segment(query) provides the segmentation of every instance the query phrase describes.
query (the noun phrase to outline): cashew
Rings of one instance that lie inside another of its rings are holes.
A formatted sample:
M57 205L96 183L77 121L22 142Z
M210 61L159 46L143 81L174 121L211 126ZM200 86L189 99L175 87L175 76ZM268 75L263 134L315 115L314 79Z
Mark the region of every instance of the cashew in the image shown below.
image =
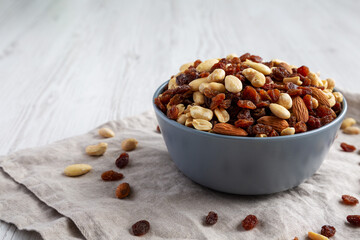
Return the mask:
M286 93L281 93L279 99L277 103L286 108L286 109L290 109L292 106L292 99L290 95Z
M229 75L225 77L225 87L227 91L234 93L238 93L242 90L243 86L242 83L237 77L232 75Z
M98 131L99 135L105 138L110 138L115 136L115 134L111 129L107 128L100 128Z
M179 116L185 111L185 107L184 104L179 104L175 106L177 107L179 111L178 116Z
M355 135L360 134L360 128L355 126L350 126L346 128L342 131L344 132L342 133L349 134Z
M202 119L193 119L192 124L193 125L195 129L203 131L208 131L212 129L212 125L209 121Z
M327 88L333 90L335 86L335 81L333 79L330 78L326 79L327 83L328 81Z
M223 108L216 108L214 111L214 112L216 116L219 121L219 122L224 123L228 122L230 120L230 116L227 111Z
M204 104L205 98L204 100L204 96L201 92L197 91L193 93L193 99L194 103L198 104L196 105L200 105Z
M208 77L208 82L221 82L225 77L225 71L222 69L215 69Z
M193 118L189 117L188 117L185 122L185 126L189 127L193 127Z
M207 60L199 64L196 68L197 71L201 72L210 71L213 65L219 62L219 60L217 59L210 59L208 60Z
M278 59L273 59L270 61L274 63L274 65L277 65L285 61Z
M328 96L328 100L330 107L332 107L336 104L336 100L334 95L330 92L325 94Z
M199 87L202 83L206 83L208 82L208 78L206 77L202 78L196 79L190 82L189 85L191 87L192 91L199 91Z
M342 101L343 103L343 95L339 92L335 92L331 93L334 95L336 101L341 103Z
M100 143L96 145L91 145L87 146L85 150L88 155L95 156L100 156L104 154L107 149L108 144L103 142Z
M328 240L330 239L322 235L312 232L308 232L308 237L312 240Z
M187 114L180 114L182 115L178 116L177 121L179 123L183 125L184 125L186 121L188 118L186 115Z
M130 151L134 150L137 146L138 142L136 139L132 138L127 138L129 139L126 139L121 142L121 146L124 151Z
M260 87L264 86L265 82L266 82L264 74L256 70L251 68L248 68L244 70L243 69L242 73L251 83L254 87Z
M316 109L319 105L318 100L315 98L313 97L311 98L313 109Z
M240 57L238 55L233 53L234 54L231 54L227 55L226 59L229 60L230 60L236 57Z
M309 72L308 76L311 81L311 85L318 86L323 86L323 84L320 78L319 77L319 76L312 72Z
M352 126L356 124L356 120L353 118L348 118L344 119L341 125L341 129L344 129L348 127Z
M73 164L68 166L64 169L64 173L66 176L73 177L82 175L87 173L93 168L90 165L86 164Z
M289 119L291 114L290 113L286 108L281 105L275 103L271 103L269 107L272 113L276 116L282 119Z
M287 135L291 135L295 134L295 128L291 127L288 127L284 129L281 131L281 134L282 136Z
M204 93L204 89L207 88L212 90L217 91L221 93L225 92L225 86L223 84L215 82L210 82L212 83L202 83L199 87L199 91L202 93Z
M176 82L176 77L172 77L169 81L168 86L169 89L174 89L178 87L178 86Z
M193 106L190 110L191 117L195 119L203 119L209 121L213 118L213 113L210 109L204 108L200 106Z
M184 72L186 70L195 63L191 62L188 62L190 63L186 63L182 65L181 65L179 70L181 71L179 72Z
M295 84L298 85L302 85L302 83L304 82L300 81L300 77L298 76L294 76L296 77L292 77L284 78L283 81L285 83L290 83L290 82Z
M267 66L263 64L259 63L253 62L247 59L244 63L245 64L258 71L259 72L260 72L265 75L269 75L271 73L271 69Z

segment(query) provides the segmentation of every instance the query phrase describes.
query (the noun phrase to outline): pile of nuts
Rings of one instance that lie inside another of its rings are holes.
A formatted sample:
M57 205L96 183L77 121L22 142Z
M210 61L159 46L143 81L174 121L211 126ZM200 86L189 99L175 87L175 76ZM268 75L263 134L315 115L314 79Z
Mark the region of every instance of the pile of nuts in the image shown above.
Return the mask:
M159 109L165 113L167 117L184 125L198 130L236 136L245 136L268 137L300 133L319 128L333 121L342 109L343 95L339 92L333 92L336 82L332 79L321 80L318 73L311 72L307 66L297 67L277 59L264 63L261 57L247 53L239 57L233 54L221 59L210 59L203 62L199 60L182 65L179 73L171 77L166 90L155 99L155 103Z

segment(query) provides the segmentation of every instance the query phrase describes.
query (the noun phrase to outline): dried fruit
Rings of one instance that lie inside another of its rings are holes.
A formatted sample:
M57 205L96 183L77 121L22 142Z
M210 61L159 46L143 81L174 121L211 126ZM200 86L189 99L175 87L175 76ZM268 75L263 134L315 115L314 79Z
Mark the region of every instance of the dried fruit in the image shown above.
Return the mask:
M242 225L245 230L250 230L252 229L257 225L258 221L257 217L254 215L249 215L242 221Z
M130 194L130 187L129 183L124 182L126 183L121 183L116 189L116 197L120 199L122 199L126 197Z
M214 98L213 96L211 104L210 107L210 109L213 110L217 108L224 100L225 98L225 94L223 93L219 93L221 94L217 94Z
M167 116L169 119L176 120L179 114L179 110L176 105L173 105L167 112Z
M116 159L115 164L118 168L123 168L128 165L129 161L129 157L128 153L121 153L119 157Z
M205 219L205 223L208 225L213 225L217 222L218 218L218 217L217 213L216 213L212 211L210 211L206 217Z
M104 172L101 176L102 180L107 181L115 181L119 180L123 178L123 174L116 172L112 170L111 170Z
M307 131L307 127L305 123L300 121L301 122L297 122L294 127L295 129L295 133L300 133L305 132Z
M248 100L239 100L237 103L237 104L240 108L255 109L256 109L256 107L254 103L252 101Z
M73 177L79 176L85 174L89 172L92 168L90 165L86 164L72 164L74 165L70 165L65 168L64 173L66 176Z
M235 127L241 128L245 128L250 126L254 124L254 119L252 118L246 118L242 119L243 118L239 119L234 123Z
M141 236L147 233L150 229L150 224L149 222L145 220L140 220L142 221L139 221L132 225L132 231L135 236Z
M360 227L360 215L349 215L347 216L347 220L351 225L355 226Z
M130 151L134 150L137 146L138 142L136 139L132 138L128 138L128 139L123 140L121 144L122 149L125 151Z
M105 138L110 138L115 136L115 134L111 129L107 128L103 127L105 128L100 128L98 131L99 135Z
M328 225L324 225L323 227L322 225L321 231L321 235L325 236L329 238L335 235L336 231L335 227Z
M156 129L158 133L161 133L161 128L160 130L159 124Z
M344 143L344 142L340 144L341 148L346 152L354 152L356 149L356 147L352 145L350 145L346 143Z
M349 205L355 205L359 203L358 199L352 196L348 195L342 195L342 199L344 204Z
M104 154L106 152L108 144L103 142L100 143L96 145L91 145L87 146L85 150L88 155L93 156L100 156Z
M305 77L309 74L309 68L305 66L300 66L302 67L297 68L297 73L298 73Z

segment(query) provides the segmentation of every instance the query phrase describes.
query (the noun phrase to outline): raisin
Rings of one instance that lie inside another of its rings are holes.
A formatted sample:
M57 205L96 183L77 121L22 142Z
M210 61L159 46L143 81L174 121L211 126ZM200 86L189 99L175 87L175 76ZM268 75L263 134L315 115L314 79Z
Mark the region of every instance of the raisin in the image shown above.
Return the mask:
M205 223L208 225L213 225L217 222L218 218L218 217L217 213L216 213L212 211L210 211L206 217L205 219Z
M202 78L208 77L210 74L209 72L202 72L199 77Z
M311 84L311 79L307 77L303 78L300 74L300 78L303 83L302 86L310 86Z
M167 112L167 116L169 119L176 120L178 116L179 112L179 110L176 105L173 105Z
M343 150L343 151L348 152L354 152L356 149L356 147L352 145L350 145L346 143L342 142L344 143L340 143L342 144L340 145Z
M129 161L129 157L128 153L121 153L119 157L116 159L115 164L118 168L123 168L128 165Z
M334 106L332 108L335 113L339 113L342 109L341 103L337 102L336 102Z
M139 221L132 225L132 231L135 236L141 236L147 233L150 229L150 224L149 222L145 220L140 220L142 221Z
M351 225L355 226L360 227L360 215L349 215L347 216L347 220Z
M161 130L158 124L156 129L158 133L161 133Z
M280 91L277 89L271 89L273 90L268 90L267 92L271 99L271 100L273 103L278 101L280 96Z
M162 102L161 101L159 97L158 97L156 98L155 98L154 102L157 107L163 112L165 113L166 112L166 108Z
M264 134L268 135L273 130L271 126L262 124L257 124L252 127L252 134Z
M210 70L210 72L212 72L216 69L221 69L226 70L226 64L223 62L219 61L218 63L214 64Z
M250 230L252 229L257 225L258 221L257 217L254 215L248 215L242 222L242 227L246 230Z
M116 197L120 199L127 197L130 193L130 185L127 183L121 183L116 189Z
M313 108L312 100L312 96L310 95L305 95L303 98L303 100L308 110L312 110Z
M197 59L194 63L194 67L196 68L201 62L202 64L202 61L198 59L198 61Z
M320 118L316 118L316 117L310 115L307 124L310 130L320 128L321 126L321 122Z
M244 90L243 91L242 95L243 99L247 100L251 100L252 102L257 103L260 101L260 96L255 89L256 88L254 88L250 86L246 86Z
M295 84L290 82L285 84L285 89L284 90L296 89L299 87Z
M254 62L261 63L263 60L260 56L252 55L249 57L250 60Z
M286 92L292 97L301 96L303 93L302 89L290 89Z
M170 99L169 104L170 106L179 104L183 102L184 97L180 94L176 94Z
M305 66L302 66L297 69L297 73L298 73L305 77L309 74L309 68Z
M320 105L316 110L316 113L318 117L323 117L329 115L337 117L336 116L336 115L332 109L324 105Z
M268 101L266 100L270 101L271 99L271 98L267 92L268 91L266 91L262 89L260 89L259 92L260 97L262 101Z
M217 108L224 100L225 98L225 94L223 93L219 93L221 94L217 94L214 98L213 96L210 106L210 109L213 110Z
M268 107L270 105L270 101L262 101L256 104L257 109L258 108Z
M230 107L231 105L231 99L226 99L221 103L220 102L219 107L226 109Z
M247 59L249 59L251 55L250 53L246 53L241 56L240 57L240 61L243 62Z
M305 132L307 131L307 127L305 123L301 121L299 122L297 122L294 127L295 129L295 133L300 133Z
M237 103L237 105L241 108L252 109L256 109L256 107L254 103L252 101L248 100L239 100Z
M176 77L176 81L177 85L181 86L182 85L188 84L193 80L197 79L199 76L199 74L195 68L189 68L185 70L184 73L182 73Z
M272 129L268 135L268 137L272 137L279 136L278 132L277 131L273 129L273 131Z
M321 231L321 235L322 235L329 238L335 235L336 231L335 227L328 225L324 225L323 227L322 225Z
M342 195L342 199L344 204L349 205L355 205L359 203L358 199L352 196L348 195Z
M242 119L252 118L251 117L251 115L250 110L246 109L242 109L242 110L238 112L237 117L237 118Z
M254 110L252 116L256 119L260 118L261 117L266 115L266 111L265 108L258 108Z
M107 181L115 181L119 180L123 178L123 174L116 172L112 170L111 170L104 172L101 176L102 180Z
M238 119L237 122L236 120L234 124L236 127L245 128L250 126L253 125L254 121L254 119L252 118L247 118L243 119Z
M334 117L330 115L326 115L328 116L325 116L320 119L322 126L323 126L333 121L334 119Z
M283 78L287 77L291 74L283 67L275 67L277 68L273 68L272 73L274 79L278 81L283 81Z

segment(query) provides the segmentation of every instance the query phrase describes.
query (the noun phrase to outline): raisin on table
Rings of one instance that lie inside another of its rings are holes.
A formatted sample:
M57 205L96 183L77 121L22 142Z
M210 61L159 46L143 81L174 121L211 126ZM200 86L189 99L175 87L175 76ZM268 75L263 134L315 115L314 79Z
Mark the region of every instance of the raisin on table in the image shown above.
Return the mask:
M139 221L132 225L132 230L134 235L137 236L141 236L147 233L150 229L150 224L149 222L145 220L140 220L142 221Z
M348 195L342 195L342 199L344 204L349 205L355 205L359 203L358 199L352 196Z
M119 180L123 178L123 174L117 172L112 170L111 170L104 172L101 176L102 180L107 181L115 181Z
M205 219L205 223L208 225L213 225L218 221L218 217L217 213L216 213L212 211L210 211L206 217Z
M257 225L258 221L257 217L254 215L249 215L242 221L242 225L245 230L250 230L252 229Z
M115 165L119 168L123 168L128 165L129 161L129 157L128 153L124 153L120 154L120 155L115 162Z
M336 231L335 227L328 225L324 225L323 227L322 225L321 231L321 235L322 235L329 238L335 235Z
M342 149L346 152L354 152L356 149L356 147L352 145L350 145L346 143L342 142L344 143L340 143L342 144L340 145Z
M347 221L352 225L358 227L360 227L360 215L348 215L347 217Z

